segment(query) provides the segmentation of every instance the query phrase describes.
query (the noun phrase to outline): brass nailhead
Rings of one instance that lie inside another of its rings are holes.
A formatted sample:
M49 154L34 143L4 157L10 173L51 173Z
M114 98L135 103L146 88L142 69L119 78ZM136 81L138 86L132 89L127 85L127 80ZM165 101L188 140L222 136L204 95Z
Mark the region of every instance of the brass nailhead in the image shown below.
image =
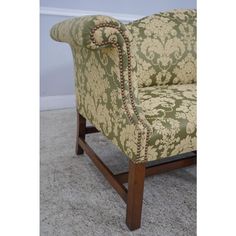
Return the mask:
M114 44L115 40L112 40L112 43L110 42L104 42L100 44L97 43L94 37L94 31L101 27L107 27L105 26L111 27L116 29L120 32L123 37L126 44L126 48L128 56L128 73L129 91L131 102L134 112L136 115L139 121L144 127L146 126L143 121L139 116L135 106L134 100L133 99L131 77L131 68L130 61L131 57L130 52L130 47L129 43L130 43L128 38L120 27L117 25L106 23L96 26L92 29L92 33L90 34L91 38L91 41L95 44L99 46L100 45L111 44L117 47L120 54L119 57L120 61L120 65L119 70L120 68L121 82L122 86L121 87L121 93L124 106L127 114L131 123L135 123L131 116L127 107L124 91L124 86L123 63L122 49L118 42ZM139 131L138 135L137 154L138 158L139 158L141 146L141 137L142 135ZM145 157L143 158L146 158L147 150L147 141L146 141L145 150ZM149 139L149 130L147 130L146 140L147 140Z

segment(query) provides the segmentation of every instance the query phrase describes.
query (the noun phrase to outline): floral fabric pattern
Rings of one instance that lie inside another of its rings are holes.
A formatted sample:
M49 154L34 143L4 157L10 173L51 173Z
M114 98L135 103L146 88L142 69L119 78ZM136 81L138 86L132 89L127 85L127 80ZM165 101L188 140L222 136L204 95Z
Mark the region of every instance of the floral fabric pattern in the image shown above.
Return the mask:
M196 81L196 10L175 10L175 11L152 15L128 24L127 27L132 34L133 38L132 46L134 49L134 53L136 65L135 66L136 75L138 78L138 82L140 87L156 85L181 84L192 83Z
M195 84L190 84L195 82L195 55L192 50L195 42L195 36L191 35L195 28L193 19L196 12L191 10L159 14L147 17L126 26L117 20L107 16L88 16L66 20L55 25L51 31L51 36L54 40L68 43L71 47L74 60L77 110L131 159L135 163L155 160L196 149L196 132L194 111L196 102L195 91ZM161 44L155 43L157 32L161 32L157 40ZM189 36L182 37L186 31L187 27L189 31ZM173 39L165 35L173 31ZM164 70L160 70L160 66L165 69L167 77L163 77ZM179 31L175 34L173 30L177 27ZM153 74L161 76L159 81L158 76L154 78ZM170 78L167 82L163 82L166 78ZM168 86L159 86L167 83ZM149 52L145 55L141 52Z
M149 141L150 151L148 158L148 160L157 159L154 157L158 156L162 158L175 155L181 153L189 152L196 149L196 84L185 84L183 85L155 86L141 88L140 91L139 89L141 105L146 118L152 126L154 131L153 136Z

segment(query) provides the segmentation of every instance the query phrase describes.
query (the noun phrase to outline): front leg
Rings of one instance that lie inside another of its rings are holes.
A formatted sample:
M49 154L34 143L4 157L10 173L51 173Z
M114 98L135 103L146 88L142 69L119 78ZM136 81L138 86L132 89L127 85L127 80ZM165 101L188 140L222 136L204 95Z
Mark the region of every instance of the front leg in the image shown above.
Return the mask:
M130 159L129 164L128 185L127 209L126 219L126 223L128 227L130 230L134 230L140 228L141 222L141 218L143 199L144 182L145 176L145 172L146 168L145 167L145 163L139 163L135 164Z

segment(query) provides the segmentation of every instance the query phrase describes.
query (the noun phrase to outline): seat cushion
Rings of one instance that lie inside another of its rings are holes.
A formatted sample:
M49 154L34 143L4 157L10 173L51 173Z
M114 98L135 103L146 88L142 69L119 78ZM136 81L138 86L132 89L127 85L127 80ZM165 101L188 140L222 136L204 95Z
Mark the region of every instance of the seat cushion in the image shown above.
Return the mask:
M155 160L166 157L188 152L196 150L196 84L187 84L185 85L153 86L149 87L139 88L140 99L142 108L146 118L153 128L153 133L149 141L148 157L148 161Z

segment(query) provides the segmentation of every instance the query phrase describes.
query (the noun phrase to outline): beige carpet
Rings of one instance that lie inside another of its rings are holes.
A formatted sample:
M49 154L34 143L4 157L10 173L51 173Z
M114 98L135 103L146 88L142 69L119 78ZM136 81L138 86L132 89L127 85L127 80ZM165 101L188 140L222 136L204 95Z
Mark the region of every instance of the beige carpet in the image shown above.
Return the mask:
M147 178L145 182L144 199L142 219L142 228L132 232L129 231L125 223L125 215L126 209L123 201L107 182L102 175L91 162L87 156L83 155L76 157L74 153L75 134L76 126L76 114L74 110L70 109L62 110L41 112L41 158L40 169L41 175L40 179L41 205L41 230L40 236L83 236L87 235L106 236L132 235L165 236L192 236L196 235L196 167L190 167ZM100 134L90 134L86 138L96 152L100 155L106 164L115 172L123 171L127 170L127 158Z

